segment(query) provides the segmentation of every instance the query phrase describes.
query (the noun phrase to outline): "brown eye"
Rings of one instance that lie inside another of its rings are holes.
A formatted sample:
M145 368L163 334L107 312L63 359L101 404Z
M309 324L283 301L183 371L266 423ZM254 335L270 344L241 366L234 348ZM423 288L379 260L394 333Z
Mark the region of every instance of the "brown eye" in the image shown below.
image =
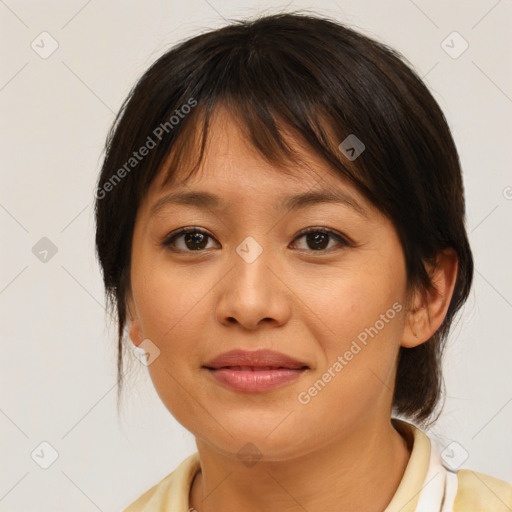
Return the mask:
M321 251L332 249L332 244L329 248L329 244L332 239L336 239L338 243L333 245L349 246L349 244L345 238L339 234L331 230L315 228L310 228L307 230L302 232L296 239L297 240L304 238L307 246L304 250Z
M207 247L209 239L213 239L209 234L204 231L197 228L185 228L170 236L161 244L168 247L172 250L185 251L185 252L202 251Z

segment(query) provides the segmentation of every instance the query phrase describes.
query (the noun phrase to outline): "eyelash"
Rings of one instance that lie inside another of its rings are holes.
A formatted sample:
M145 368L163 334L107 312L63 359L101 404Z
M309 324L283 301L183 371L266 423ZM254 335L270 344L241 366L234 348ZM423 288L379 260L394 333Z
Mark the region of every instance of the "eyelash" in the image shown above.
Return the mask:
M175 252L196 253L200 253L205 252L205 249L197 250L186 250L173 248L173 242L180 237L188 233L199 233L213 239L211 235L202 229L193 227L182 228L182 229L167 236L162 243L163 246L170 250ZM311 227L303 230L298 233L294 240L301 238L306 235L312 233L320 233L329 236L338 240L338 245L344 247L353 246L353 244L344 236L330 229L319 227ZM330 247L332 248L315 250L311 249L306 249L306 251L315 253L330 252L336 248Z

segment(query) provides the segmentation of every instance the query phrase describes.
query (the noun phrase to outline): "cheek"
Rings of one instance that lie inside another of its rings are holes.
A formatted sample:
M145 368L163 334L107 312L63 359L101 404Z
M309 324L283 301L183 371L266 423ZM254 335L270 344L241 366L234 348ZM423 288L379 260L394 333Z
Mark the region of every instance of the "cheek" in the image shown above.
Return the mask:
M204 323L209 311L205 310L208 299L205 293L212 286L198 286L198 279L189 270L177 271L168 269L164 263L152 260L151 264L141 265L143 260L139 258L133 268L132 276L132 289L137 305L143 336L153 342L158 348L160 352L158 356L148 367L154 386L166 405L176 403L177 397L184 395L180 388L180 383L187 381L187 368L199 366L200 357L199 344L194 342L204 336ZM168 394L172 399L166 398L164 394Z
M194 335L200 327L202 317L207 299L204 295L211 286L189 269L166 268L165 264L157 264L152 266L139 276L134 275L133 282L134 295L137 299L138 309L146 337L156 339L163 345L176 344L178 332L180 339L187 339Z
M379 337L379 345L383 348L384 340L394 341L401 336L403 304L405 293L405 277L399 265L387 265L382 261L368 263L358 268L345 269L339 272L337 276L324 282L321 288L314 291L310 296L312 307L321 321L320 325L324 341L324 349L332 358L334 353L338 354L350 346L351 341L359 339L363 343L370 339Z

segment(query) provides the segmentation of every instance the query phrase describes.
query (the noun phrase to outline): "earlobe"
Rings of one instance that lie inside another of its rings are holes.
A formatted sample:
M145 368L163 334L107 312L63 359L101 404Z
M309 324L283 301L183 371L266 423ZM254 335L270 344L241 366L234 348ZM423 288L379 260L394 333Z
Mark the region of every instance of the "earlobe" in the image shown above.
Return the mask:
M424 305L419 307L416 306L408 310L401 343L401 346L408 348L414 347L426 341L430 338L430 336L426 337L424 335L429 331L424 328L428 325L428 312Z
M417 290L411 302L411 308L408 312L401 343L402 347L411 348L417 346L431 338L441 325L445 317L449 307L455 286L458 270L458 257L453 249L449 248L438 253L435 266L428 269L432 285L428 290Z

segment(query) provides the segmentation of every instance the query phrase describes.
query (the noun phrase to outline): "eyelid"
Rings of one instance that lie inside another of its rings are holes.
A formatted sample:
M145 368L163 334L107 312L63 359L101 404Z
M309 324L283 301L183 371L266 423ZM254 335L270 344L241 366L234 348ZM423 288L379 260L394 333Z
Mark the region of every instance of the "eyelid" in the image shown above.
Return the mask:
M198 232L211 238L211 239L215 239L209 232L202 228L193 226L188 226L186 227L179 228L166 235L163 241L162 240L162 245L166 246L170 246L171 242L176 238L184 234L191 232ZM193 250L188 252L194 252Z

